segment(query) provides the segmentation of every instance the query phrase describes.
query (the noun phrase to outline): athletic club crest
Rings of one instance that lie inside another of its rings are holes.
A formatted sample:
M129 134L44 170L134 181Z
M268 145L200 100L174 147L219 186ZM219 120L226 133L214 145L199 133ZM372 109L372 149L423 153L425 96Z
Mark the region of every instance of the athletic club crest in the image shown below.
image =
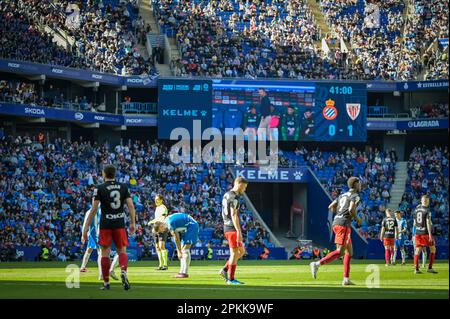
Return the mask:
M361 107L361 104L357 103L347 103L346 106L347 113L352 120L354 120L359 116Z

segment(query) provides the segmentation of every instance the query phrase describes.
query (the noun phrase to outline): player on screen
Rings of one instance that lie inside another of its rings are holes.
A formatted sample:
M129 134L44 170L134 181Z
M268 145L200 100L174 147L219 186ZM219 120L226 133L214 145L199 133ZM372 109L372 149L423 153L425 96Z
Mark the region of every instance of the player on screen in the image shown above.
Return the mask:
M297 141L299 140L300 130L300 122L293 106L289 104L287 114L284 114L281 120L281 130L282 140L289 141L287 140L293 141Z
M355 284L349 280L350 270L350 266L353 250L352 251L351 230L351 223L354 218L361 225L361 221L355 212L360 202L359 192L361 191L361 185L359 179L356 177L350 177L347 182L349 188L348 192L342 194L329 205L329 209L336 214L333 223L333 230L335 237L336 250L328 254L319 261L310 263L311 272L314 279L316 279L319 267L327 264L343 256L344 256L344 276L342 284L343 286Z
M300 136L304 138L310 138L314 136L315 130L315 121L313 115L313 113L311 109L307 109L304 113L302 118L301 121L301 132Z
M395 215L398 227L398 236L395 242L394 250L394 254L393 258L392 263L395 263L398 250L400 250L402 261L402 265L405 265L406 256L405 247L406 234L407 228L407 224L406 220L402 216L402 212L398 210L395 213Z
M246 190L248 183L249 182L242 177L237 177L234 181L233 188L224 195L222 202L222 216L224 224L224 232L230 248L230 256L225 266L221 269L219 273L222 278L225 279L228 284L233 285L245 284L234 278L238 260L245 255L245 248L243 242L243 237L240 219L240 197Z
M388 267L391 262L393 264L394 251L395 241L398 235L397 230L398 226L397 221L391 214L391 211L388 207L385 212L386 216L382 222L382 226L380 234L380 240L382 241L385 248L385 262L386 262L385 266Z
M253 140L256 139L257 135L257 131L259 124L261 121L261 115L257 114L257 112L256 108L253 104L249 109L249 113L248 111L244 116L243 126L244 130L244 135Z
M426 247L433 245L434 240L432 234L432 230L431 213L429 207L429 198L426 194L421 197L421 204L417 206L413 214L414 224L416 228L415 239L414 264L415 268L415 273L420 274L421 272L419 268L419 254L424 251L426 251ZM430 254L430 260L428 270L428 272L433 273L437 273L432 267L434 260L434 255Z
M187 214L183 213L176 213L171 215L170 215L162 221L158 220L153 220L148 223L153 226L153 231L162 234L168 231L172 234L177 250L178 257L180 260L180 272L174 278L188 278L189 276L188 272L191 260L190 248L197 243L198 239L199 227L197 221Z
M87 231L101 203L102 210L99 235L99 244L102 248L101 253L102 257L101 262L104 285L100 288L105 291L110 289L109 277L110 273L110 252L111 242L114 241L117 250L121 272L122 284L125 290L131 289L127 276L127 270L128 258L126 252L126 248L128 245L128 238L125 226L125 216L124 205L127 204L130 215L129 228L131 234L135 233L135 209L127 185L116 182L115 178L116 174L116 168L112 165L106 165L102 171L102 175L105 182L94 189L94 201L88 217L83 228L82 243L87 242Z
M167 231L162 233L155 232L154 235L155 248L156 250L159 262L159 266L156 270L168 270L168 252L165 246L168 236L169 232ZM155 203L156 207L155 212L155 220L160 221L164 221L168 214L168 209L164 204L164 200L162 195L159 194L155 196Z

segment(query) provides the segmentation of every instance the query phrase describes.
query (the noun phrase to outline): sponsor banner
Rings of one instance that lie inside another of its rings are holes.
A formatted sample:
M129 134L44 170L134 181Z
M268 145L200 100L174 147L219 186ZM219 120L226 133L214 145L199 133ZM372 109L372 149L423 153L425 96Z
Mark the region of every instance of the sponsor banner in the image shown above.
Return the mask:
M444 129L448 129L449 127L448 119L426 119L404 120L396 120L368 120L367 125L367 130L377 130L381 131L388 130L415 130Z
M234 174L236 177L241 176L250 181L251 182L256 182L283 183L288 182L301 183L305 183L309 182L310 177L309 172L307 167L293 168L282 168L274 169L270 170L262 168L242 168L234 167Z
M124 120L123 125L130 126L157 126L157 116L135 116L125 115L124 114L123 119Z
M438 80L434 81L422 81L402 82L398 82L397 85L397 91L414 91L437 90L448 89L449 87L449 81L447 80Z
M397 121L395 120L369 120L368 118L367 123L367 130L382 130L380 131L387 130L393 130L397 129Z
M436 80L434 81L420 81L398 82L389 82L375 81L367 82L367 90L373 92L382 92L405 91L416 91L441 89L448 89L449 85L449 80Z
M367 91L376 92L392 92L397 90L397 87L395 82L385 82L375 81L373 82L368 82L366 86L367 90Z
M212 85L210 80L176 79L160 79L158 82L158 138L163 139L169 139L174 130L180 128L188 131L190 136L196 139L201 137L202 131L211 127L212 121ZM199 130L194 130L194 122L200 124Z
M34 63L22 61L9 60L5 59L0 59L0 71L19 73L43 75L71 80L92 81L100 82L102 84L106 84L120 86L124 85L133 87L156 87L156 76L149 77L147 76L130 76L126 77L117 75L91 71L71 68Z
M41 252L41 248L37 246L26 247L24 246L17 246L15 247L16 253L16 258L21 260L30 261L37 261L38 257Z
M47 107L14 104L8 103L0 103L0 114L5 114L17 116L36 117L65 121L81 122L96 123L110 125L143 126L156 126L156 116L127 116L103 113L69 110Z
M284 248L278 247L269 247L269 253L266 259L279 260L287 260L287 254ZM228 247L222 247L212 246L211 248L213 251L213 255L211 260L224 260L229 258L230 252ZM192 259L207 259L206 256L208 253L208 249L205 245L200 247L192 247L190 250ZM256 248L250 247L246 247L247 254L245 258L248 259L260 259L260 255L264 252L264 247ZM168 251L169 258L174 257L176 260L176 250L172 247L167 247ZM153 246L151 249L152 258L157 259L156 249ZM141 257L142 255L142 249L138 247L138 256Z
M402 121L398 121L397 124L397 129L402 130L413 130L436 129L448 129L449 127L448 119L415 119L417 120Z
M446 48L449 44L449 39L447 38L442 38L438 40L439 46L442 48Z

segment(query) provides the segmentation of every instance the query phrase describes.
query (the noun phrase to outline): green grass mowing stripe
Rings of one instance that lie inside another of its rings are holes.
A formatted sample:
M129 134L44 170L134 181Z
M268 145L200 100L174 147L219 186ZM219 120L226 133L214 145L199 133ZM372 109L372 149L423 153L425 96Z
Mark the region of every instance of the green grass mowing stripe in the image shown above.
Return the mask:
M273 291L280 292L280 289L269 288L265 287L261 288L253 286L247 287L243 286L235 287L223 287L225 288L217 287L194 287L172 286L163 286L137 285L133 284L132 287L134 289L163 289L186 290L220 290L229 291L232 289L239 289L247 291ZM375 293L384 292L388 292L394 294L415 294L418 293L410 290L394 291L389 291L389 289L377 288L371 288L346 287L341 289L347 293L361 293L363 289L365 293L377 292ZM282 292L331 292L335 293L337 289L324 289L318 288L312 289L302 288L292 289L283 289ZM20 283L2 283L2 285L35 286L60 286L64 284L44 283L28 283L22 282ZM438 295L448 295L449 291L430 291L429 294Z
M66 289L65 284L66 272L64 263L34 263L25 266L39 266L39 268L27 267L20 268L21 263L16 263L11 267L3 268L0 272L0 298L213 298L248 298L252 299L285 298L364 298L448 298L448 262L435 264L439 274L435 275L430 274L414 275L411 267L383 267L382 260L378 262L381 282L380 288L367 289L364 282L368 275L365 271L367 265L376 263L357 262L352 265L352 280L358 285L354 287L341 287L342 271L342 264L337 263L321 268L318 280L312 280L307 262L278 261L274 262L262 261L243 261L238 268L239 278L248 284L243 287L229 287L216 275L222 262L194 262L190 272L192 276L186 280L178 280L171 278L178 270L178 263L171 264L168 272L155 271L148 262L130 264L129 275L132 285L132 292L123 292L119 283L113 282L111 292L106 293L98 291L99 284L96 263L90 263L88 273L80 274L81 289Z

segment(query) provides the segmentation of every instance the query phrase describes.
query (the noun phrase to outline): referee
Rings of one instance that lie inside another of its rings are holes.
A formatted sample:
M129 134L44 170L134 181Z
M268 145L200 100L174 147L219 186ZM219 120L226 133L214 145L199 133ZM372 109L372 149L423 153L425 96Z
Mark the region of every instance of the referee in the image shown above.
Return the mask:
M156 250L158 257L159 263L159 267L155 270L168 270L168 252L165 246L168 236L169 232L166 231L161 233L154 232L153 235ZM164 200L161 194L156 195L154 200L156 205L155 214L155 219L149 222L149 225L151 225L158 221L163 222L168 214L168 209L164 204Z

